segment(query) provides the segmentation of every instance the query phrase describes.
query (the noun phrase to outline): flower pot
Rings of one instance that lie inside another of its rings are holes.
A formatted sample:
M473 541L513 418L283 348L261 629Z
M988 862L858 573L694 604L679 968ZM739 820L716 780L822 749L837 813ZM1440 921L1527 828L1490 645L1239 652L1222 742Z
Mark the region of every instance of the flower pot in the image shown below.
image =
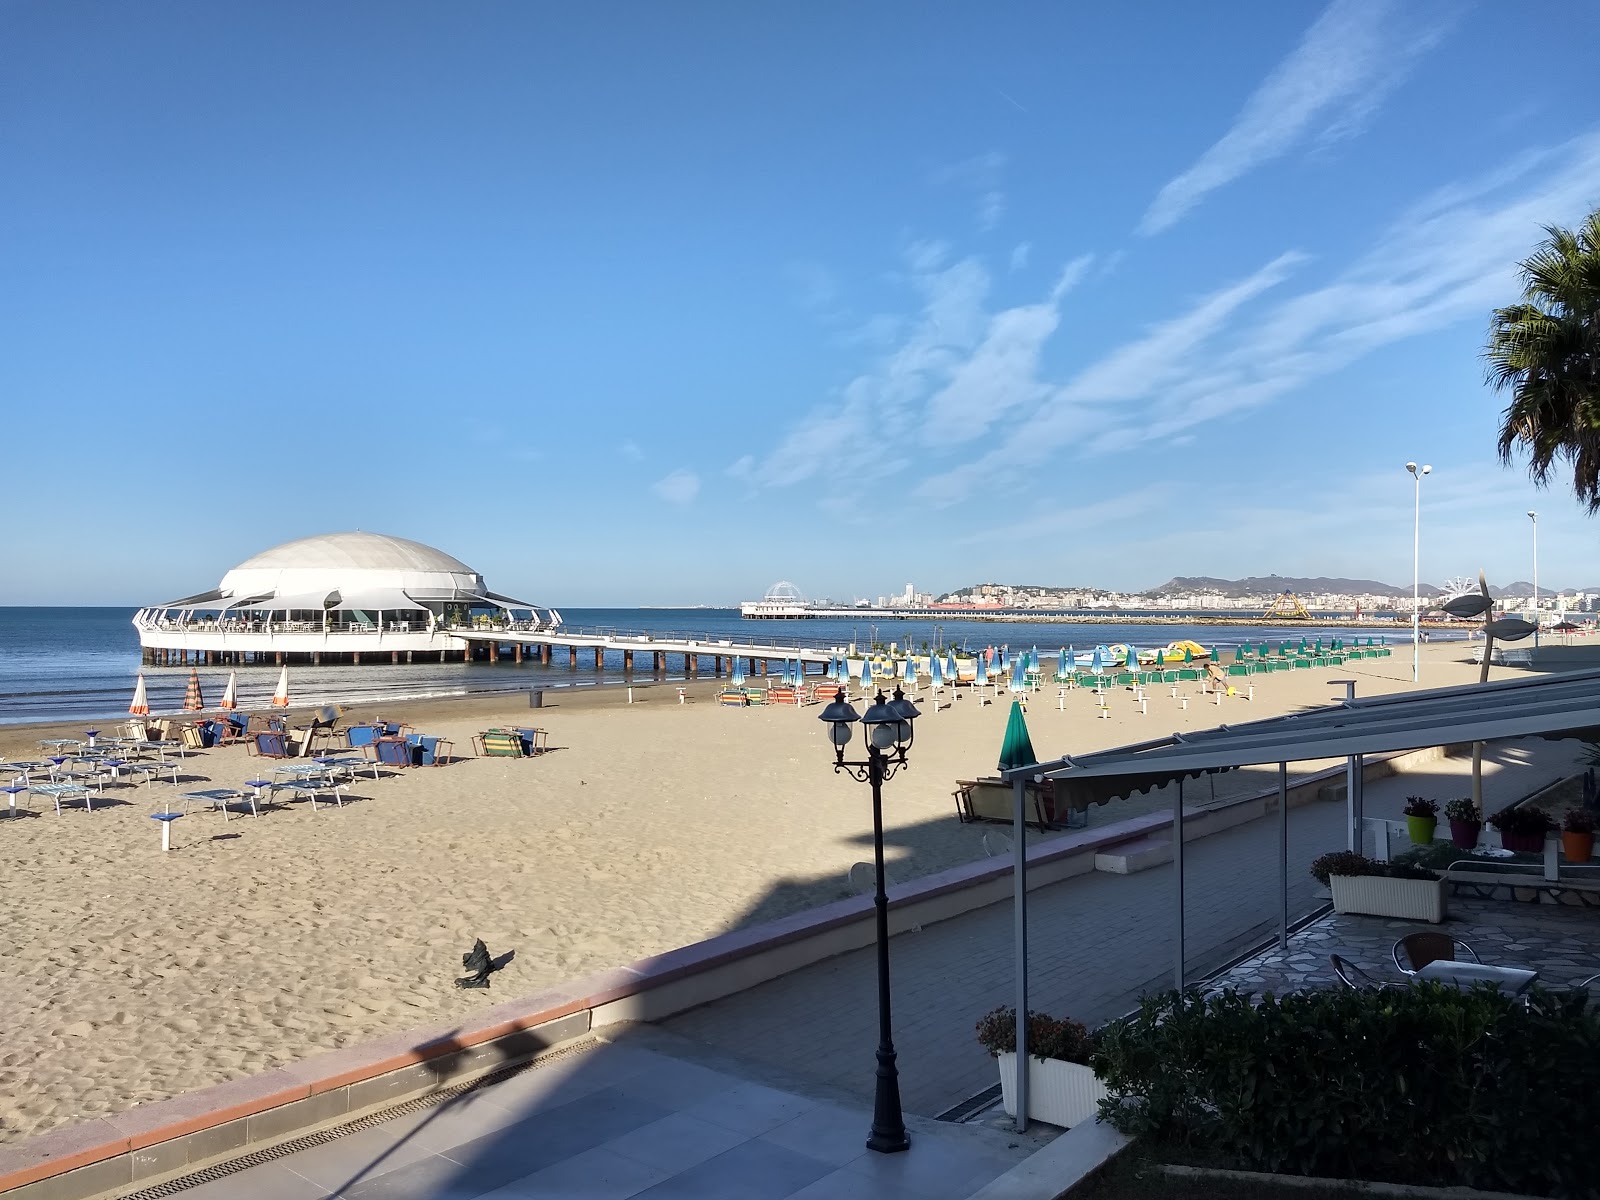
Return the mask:
M1509 851L1523 853L1543 853L1546 837L1545 833L1516 833L1502 830L1500 836L1502 847Z
M1481 822L1471 822L1452 819L1449 823L1452 843L1455 847L1465 850L1471 850L1476 847L1482 828Z
M1434 817L1425 817L1407 816L1406 820L1410 839L1415 845L1425 845L1433 842L1438 820Z
M1439 879L1400 879L1378 876L1344 876L1332 875L1330 884L1335 912L1343 914L1362 914L1440 923L1446 915L1444 881Z
M1591 832L1562 831L1563 854L1568 863L1587 863L1593 855L1595 834Z
M1108 1092L1090 1067L1081 1064L1031 1057L1028 1067L1028 1108L1030 1117L1063 1128L1070 1128L1097 1117L1099 1101L1108 1098ZM1016 1112L1016 1053L1003 1053L997 1056L1005 1112L1013 1117Z

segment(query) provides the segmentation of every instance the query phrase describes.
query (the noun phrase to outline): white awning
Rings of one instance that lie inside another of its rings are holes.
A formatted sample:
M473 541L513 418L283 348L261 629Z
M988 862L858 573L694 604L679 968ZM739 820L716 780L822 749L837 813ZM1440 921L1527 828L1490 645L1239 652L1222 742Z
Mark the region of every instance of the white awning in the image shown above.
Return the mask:
M1091 790L1140 791L1185 777L1254 765L1342 758L1452 744L1534 736L1576 736L1600 727L1600 670L1587 670L1343 701L1333 705L1259 721L1184 734L1100 752L1072 756L1002 772L1007 781L1043 777L1063 783L1105 781ZM1114 780L1130 786L1106 790Z

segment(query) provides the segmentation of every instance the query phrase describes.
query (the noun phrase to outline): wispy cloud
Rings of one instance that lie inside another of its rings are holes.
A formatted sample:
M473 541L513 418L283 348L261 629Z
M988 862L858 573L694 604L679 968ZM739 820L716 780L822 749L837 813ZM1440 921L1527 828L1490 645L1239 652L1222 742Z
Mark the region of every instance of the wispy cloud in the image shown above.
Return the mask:
M1228 131L1191 166L1163 187L1143 217L1138 231L1149 236L1170 228L1210 193L1283 154L1304 139L1314 136L1321 145L1359 133L1391 92L1403 81L1416 59L1439 41L1448 24L1444 11L1387 0L1334 0L1289 54L1247 100Z
M1032 243L1025 241L1016 245L1011 252L1009 265L1012 272L1020 271L1027 267L1032 249Z
M652 491L659 497L669 503L682 506L692 503L698 495L701 485L700 477L690 469L679 469L670 473L652 485Z
M621 445L619 449L622 456L629 461L638 462L644 458L644 453L637 443L631 440L626 440Z
M1007 157L999 151L990 151L965 160L937 168L930 176L936 185L958 187L972 191L977 201L976 222L979 232L988 232L997 227L1004 215L1006 204L1006 197L1001 185Z

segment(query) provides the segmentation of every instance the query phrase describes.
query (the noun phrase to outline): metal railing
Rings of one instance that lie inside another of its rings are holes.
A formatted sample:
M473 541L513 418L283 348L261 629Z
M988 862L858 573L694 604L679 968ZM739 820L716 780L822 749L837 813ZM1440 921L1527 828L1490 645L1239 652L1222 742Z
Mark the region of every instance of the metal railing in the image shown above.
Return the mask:
M706 648L707 653L723 652L734 653L751 652L771 656L785 651L839 652L844 648L837 641L820 638L792 638L780 642L726 637L704 631L632 630L609 626L575 626L564 624L553 629L538 627L532 622L512 622L489 627L466 624L440 625L443 631L467 635L492 636L498 633L534 633L558 641L564 638L587 641L593 640L688 644Z

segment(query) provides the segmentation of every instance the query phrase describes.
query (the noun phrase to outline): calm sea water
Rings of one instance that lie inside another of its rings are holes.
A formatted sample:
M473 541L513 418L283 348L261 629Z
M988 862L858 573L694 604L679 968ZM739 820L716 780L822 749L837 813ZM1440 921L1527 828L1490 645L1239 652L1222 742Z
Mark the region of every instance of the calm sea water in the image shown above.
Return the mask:
M734 609L563 609L569 628L693 634L704 640L727 638L778 645L872 643L977 647L1002 644L1049 653L1068 643L1081 650L1120 641L1149 648L1183 637L1223 648L1248 640L1301 638L1306 627L1261 628L1167 625L980 622L957 620L876 621L865 620L744 621ZM0 607L0 723L53 720L110 719L124 715L141 665L132 609ZM291 693L297 703L351 702L597 684L622 680L621 654L609 655L601 672L592 670L592 656L585 652L578 670L568 669L564 653L548 668L535 662L291 667ZM188 668L144 667L152 712L181 710ZM240 708L264 707L277 682L278 667L238 667ZM219 699L230 668L211 667L200 672L208 704ZM1335 622L1317 621L1316 636L1369 636L1373 630L1345 630ZM681 677L681 662L670 659L668 677ZM1408 639L1408 631L1397 628L1390 641Z

